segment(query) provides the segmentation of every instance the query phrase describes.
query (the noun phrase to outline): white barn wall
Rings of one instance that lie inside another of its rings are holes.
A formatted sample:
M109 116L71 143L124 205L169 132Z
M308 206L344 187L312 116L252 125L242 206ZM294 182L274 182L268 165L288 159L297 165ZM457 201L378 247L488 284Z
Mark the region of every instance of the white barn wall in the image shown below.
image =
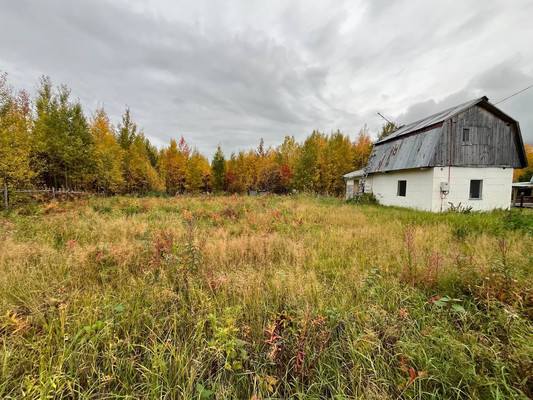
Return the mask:
M449 201L455 205L470 206L476 211L486 211L499 208L504 209L510 209L512 186L513 168L489 167L452 167L450 173L450 191L443 202L443 210L450 208ZM440 183L448 180L448 167L435 167L433 175L432 202L432 211L440 211L441 207L440 188ZM482 187L482 199L469 199L470 180L483 180Z
M381 204L415 208L422 210L432 210L433 167L428 169L404 170L372 174L372 191ZM397 196L398 180L407 180L406 197Z
M373 176L372 174L367 176L363 190L364 193L373 193L372 188L373 190Z
M365 192L374 194L381 204L406 207L437 212L441 210L441 200L440 183L448 181L448 166L423 169L403 170L384 173L376 173L369 176L365 185ZM450 171L450 192L442 202L442 211L447 210L450 206L449 201L455 205L470 206L477 211L486 211L498 208L509 209L511 201L512 168L490 167L477 168L473 167L452 167ZM470 180L482 180L482 199L469 199ZM402 197L397 195L398 180L407 180L406 196Z

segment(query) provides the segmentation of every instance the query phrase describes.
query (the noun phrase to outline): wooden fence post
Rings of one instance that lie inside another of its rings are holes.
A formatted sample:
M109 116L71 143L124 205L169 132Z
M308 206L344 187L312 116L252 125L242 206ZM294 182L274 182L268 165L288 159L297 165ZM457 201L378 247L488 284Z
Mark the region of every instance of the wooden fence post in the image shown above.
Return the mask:
M4 183L4 196L5 208L7 209L9 205L8 191L8 187L7 184Z
M57 198L56 197L55 186L52 187L52 191L53 199Z

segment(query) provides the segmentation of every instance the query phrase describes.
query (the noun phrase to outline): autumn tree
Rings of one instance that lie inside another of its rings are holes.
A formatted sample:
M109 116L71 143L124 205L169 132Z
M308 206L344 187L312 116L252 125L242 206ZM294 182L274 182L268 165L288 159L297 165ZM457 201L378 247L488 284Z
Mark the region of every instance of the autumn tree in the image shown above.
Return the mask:
M165 182L167 193L171 194L184 193L189 187L189 171L187 167L189 153L183 151L183 144L185 139L181 138L181 145L179 150L176 140L172 139L169 146L164 153L162 160L162 170Z
M341 194L345 188L341 176L352 170L362 168L367 162L372 146L367 127L362 128L354 142L340 131L327 135L315 130L301 144L288 135L277 148L266 147L262 138L256 148L232 154L227 161L219 145L211 163L195 148L191 148L183 137L177 142L172 140L167 148L157 149L132 120L130 109L126 108L116 130L102 107L98 108L87 123L79 100L71 100L70 91L66 86L53 87L49 78L42 77L38 88L33 110L28 96L23 92L15 93L2 75L0 79L0 179L12 186L20 186L40 182L57 187L61 186L87 188L114 193L142 193L167 189L168 193L196 193L212 190L243 193L250 189L258 189L276 193L284 193L293 189L328 194ZM531 168L515 172L515 179L526 180L532 175ZM380 138L385 137L399 127L391 123L383 126ZM528 146L528 158L532 152Z
M294 185L293 186L294 169L299 156L300 146L293 136L292 137L286 136L282 144L276 148L275 157L275 161L280 167L280 171L282 179L282 185L288 190L292 189Z
M7 84L7 73L0 76L0 182L12 186L24 186L30 184L36 175L36 171L32 167L32 141L31 137L32 121L30 102L29 95L24 91L15 94L12 87Z
M281 171L281 167L272 160L269 160L269 162L264 164L263 165L260 171L260 174L258 178L258 188L269 192L274 193L280 194L285 192L286 190L283 184L284 180Z
M122 164L121 166L124 183L124 191L127 193L144 193L148 191L157 191L162 190L164 186L159 175L153 165L147 152L146 139L143 133L138 131L137 125L132 121L129 108L126 107L125 113L123 114L121 123L118 126L118 132L117 141L123 150Z
M528 182L532 179L533 175L533 146L529 145L530 144L525 144L526 155L528 163L528 167L522 169L518 169L514 170L513 175L513 182Z
M211 190L211 168L209 162L197 149L193 149L188 159L187 166L189 177L189 191L193 193L206 192Z
M360 169L364 168L367 162L372 150L372 143L370 137L369 131L366 124L359 132L355 141L353 145L353 165L354 169Z
M329 136L327 140L327 148L326 153L328 173L327 174L327 180L324 184L325 193L338 194L344 193L345 184L341 176L354 169L352 144L350 140L349 136L345 135L339 131L337 131Z
M247 168L247 158L242 150L236 155L232 153L229 160L227 161L226 166L227 171L225 181L226 186L226 190L231 193L244 193L248 188L248 182L247 184L249 178Z
M294 171L294 184L297 189L303 191L316 191L320 177L318 166L319 151L320 143L323 139L323 134L317 131L313 131L311 135L306 138L300 149L299 157L296 163Z
M93 184L95 188L99 191L118 193L122 191L124 183L121 168L125 150L121 148L116 139L114 129L103 107L99 107L93 114L89 123L89 128L94 145L94 157Z

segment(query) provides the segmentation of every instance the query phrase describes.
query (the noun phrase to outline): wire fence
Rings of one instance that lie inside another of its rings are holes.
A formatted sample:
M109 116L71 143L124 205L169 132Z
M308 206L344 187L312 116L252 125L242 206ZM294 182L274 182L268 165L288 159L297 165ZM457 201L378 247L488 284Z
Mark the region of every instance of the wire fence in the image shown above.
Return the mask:
M8 209L12 203L12 197L17 194L36 195L44 195L45 200L59 199L64 200L73 199L85 195L95 196L93 195L105 196L105 193L98 193L75 190L68 188L43 187L27 189L16 189L10 188L4 183L3 190L3 197L4 199L3 204L5 209Z

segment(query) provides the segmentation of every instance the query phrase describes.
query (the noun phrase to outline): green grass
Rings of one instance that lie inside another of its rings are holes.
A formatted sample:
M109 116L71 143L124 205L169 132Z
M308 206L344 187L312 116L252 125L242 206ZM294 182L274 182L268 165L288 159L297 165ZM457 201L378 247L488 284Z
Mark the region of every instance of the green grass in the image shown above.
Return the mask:
M229 197L132 198L118 197L47 205L32 204L4 212L0 217L0 398L112 398L283 399L394 399L398 398L489 399L520 399L533 397L533 255L531 251L533 212L525 211L459 214L437 214L373 205L346 204L334 198L292 197Z

